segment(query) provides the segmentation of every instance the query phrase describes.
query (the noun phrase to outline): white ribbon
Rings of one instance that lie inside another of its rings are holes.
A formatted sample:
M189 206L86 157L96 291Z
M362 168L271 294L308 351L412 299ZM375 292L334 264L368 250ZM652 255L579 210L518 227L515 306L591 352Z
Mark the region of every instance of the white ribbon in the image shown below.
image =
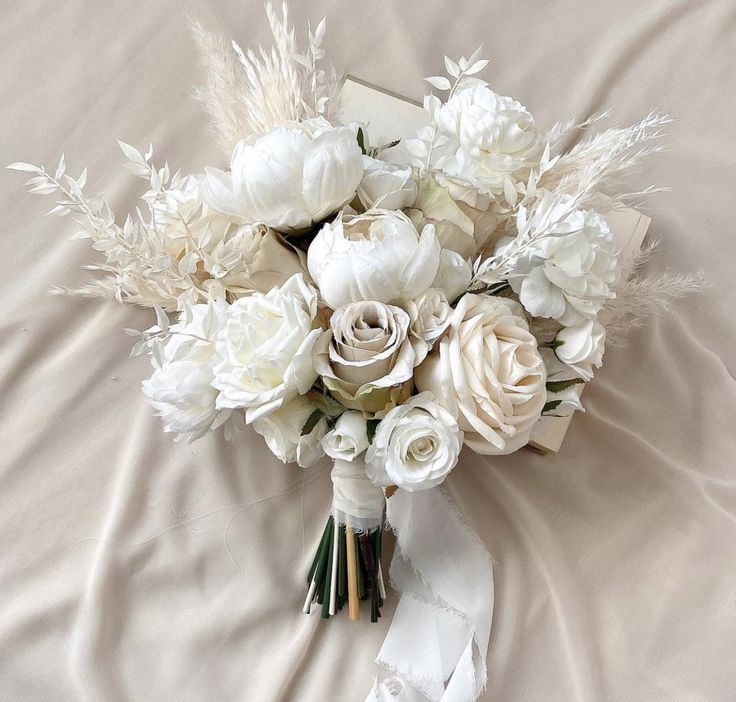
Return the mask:
M390 578L395 589L401 596L393 620L376 660L383 669L365 702L473 702L482 692L486 679L486 657L492 621L494 590L491 558L477 537L465 524L452 503L439 487L425 491L409 492L398 490L387 502L387 521L396 535L396 549L390 568Z
M352 463L341 459L335 459L331 475L333 486L333 513L338 524L348 526L357 531L371 531L381 527L385 500L383 490L372 483L366 475L365 464L361 459L356 458Z

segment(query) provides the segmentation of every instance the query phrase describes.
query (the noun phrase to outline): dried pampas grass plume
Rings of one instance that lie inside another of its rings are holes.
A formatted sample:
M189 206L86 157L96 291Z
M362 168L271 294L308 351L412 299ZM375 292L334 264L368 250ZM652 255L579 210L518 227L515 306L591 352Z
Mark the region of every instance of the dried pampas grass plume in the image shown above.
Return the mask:
M282 124L322 116L331 121L339 112L339 95L342 79L330 65L321 65L326 53L321 47L327 25L323 18L314 31L308 26L308 49L301 54L296 43L294 28L289 26L288 7L284 1L280 18L268 2L265 7L274 42L271 48L243 49L234 41L228 42L206 30L195 17L190 20L193 36L206 77L203 87L197 91L196 96L210 115L214 134L220 146L228 156L237 142L244 137L265 133Z
M610 347L621 347L625 345L626 337L630 331L642 327L649 316L662 314L670 310L673 303L677 300L702 291L706 286L704 275L667 271L656 277L642 277L639 273L640 269L650 258L660 242L654 240L628 261L624 261L621 282L616 290L616 297L607 304L600 313L600 321L606 329L606 345Z

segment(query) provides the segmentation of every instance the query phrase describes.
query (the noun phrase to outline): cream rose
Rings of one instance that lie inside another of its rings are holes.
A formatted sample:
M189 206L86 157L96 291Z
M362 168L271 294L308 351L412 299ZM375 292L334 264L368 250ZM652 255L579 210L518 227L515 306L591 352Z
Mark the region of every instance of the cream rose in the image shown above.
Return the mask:
M330 320L332 339L328 343L322 342L315 358L315 366L325 385L336 399L347 408L373 413L380 412L406 398L411 391L411 380L415 367L426 354L426 344L422 340L408 337L410 317L402 308L375 301L365 301L350 304L335 311Z
M252 424L255 431L263 437L272 453L284 463L296 463L302 467L309 467L318 461L324 454L322 447L322 440L327 430L327 421L323 416L308 434L301 435L305 424L316 408L315 404L305 396L299 395L275 411L254 420Z
M273 412L298 395L307 392L317 378L313 357L315 343L325 334L317 322L317 292L298 274L291 277L284 285L274 288L267 293L258 293L238 299L230 306L225 324L218 336L216 350L220 360L215 369L214 387L220 391L216 404L221 408L245 408L247 423Z
M371 481L380 486L395 485L409 491L428 489L441 483L457 463L462 446L463 435L453 415L436 402L431 393L425 392L411 398L404 403L390 410L378 425L373 441L366 454L366 472Z
M351 462L368 448L367 423L362 413L355 411L346 411L338 419L334 428L325 435L322 441L324 452L333 459Z
M415 382L418 389L432 391L438 402L456 416L460 428L465 434L465 444L479 454L506 454L517 450L528 442L530 431L541 414L546 398L546 371L534 336L530 333L520 305L512 300L484 295L467 294L460 299L453 314L449 329L436 348L415 372Z
M362 215L340 217L323 227L310 245L308 252L308 270L319 287L322 299L333 309L358 301L371 300L387 303L405 299L413 299L430 287L438 271L441 248L432 226L425 227L420 236L409 218L402 213L384 210L372 210Z
M605 345L605 328L596 320L587 320L583 323L573 326L564 328L556 335L556 340L560 345L556 347L555 351L557 358L572 369L582 378L587 381L591 380L594 374L593 368L601 368Z
M453 311L443 290L435 288L431 288L407 306L412 319L411 326L411 331L430 345L434 344L449 326Z

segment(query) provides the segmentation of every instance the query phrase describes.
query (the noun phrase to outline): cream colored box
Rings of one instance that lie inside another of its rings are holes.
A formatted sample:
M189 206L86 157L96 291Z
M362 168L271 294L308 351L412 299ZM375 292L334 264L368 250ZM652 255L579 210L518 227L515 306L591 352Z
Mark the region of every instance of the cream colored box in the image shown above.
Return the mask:
M427 116L421 105L352 77L348 77L343 88L341 117L344 122L357 121L367 124L368 139L371 144L387 143L399 138L404 139L413 137L418 129L427 124ZM640 249L651 219L628 207L606 217L608 223L621 250L627 254L633 254ZM574 415L566 417L543 416L533 429L529 447L542 452L558 452ZM585 387L580 384L579 393Z

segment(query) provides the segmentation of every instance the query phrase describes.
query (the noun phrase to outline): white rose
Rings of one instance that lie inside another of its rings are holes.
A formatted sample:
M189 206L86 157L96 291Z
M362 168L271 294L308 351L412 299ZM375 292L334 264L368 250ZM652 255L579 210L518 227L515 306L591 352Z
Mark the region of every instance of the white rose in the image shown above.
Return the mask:
M216 366L213 384L220 392L217 403L220 408L245 408L247 423L276 410L297 395L306 393L317 378L313 358L315 344L324 333L317 323L317 292L298 274L291 277L285 284L266 293L258 293L238 299L230 306L225 324L218 336L216 345L219 362Z
M430 287L437 273L440 256L440 246L432 226L425 227L420 236L409 218L402 213L384 210L372 210L361 215L338 217L334 222L325 224L310 245L308 252L308 269L319 288L323 299L333 310L354 301L371 300L388 303L404 299L413 299Z
M460 429L465 433L465 444L479 454L506 454L517 450L527 443L532 427L540 417L546 398L546 371L534 336L530 333L520 305L512 300L484 295L466 294L457 304L449 329L436 348L415 372L415 382L418 389L432 391L438 402L457 417Z
M411 391L411 380L414 368L426 354L426 343L408 335L410 317L402 308L374 301L365 301L350 304L335 311L331 318L332 340L328 343L321 342L315 360L315 366L325 385L339 402L346 407L371 413L382 412L389 406L405 399Z
M357 193L361 202L366 209L377 208L389 210L400 210L411 206L415 201L417 194L417 186L412 177L411 168L401 168L390 163L367 156L363 156L363 177L358 187Z
M307 277L306 264L298 251L291 246L276 232L261 224L236 226L204 257L204 267L221 286L225 290L235 296L254 291L268 292L272 288L283 284L293 275L300 273Z
M554 350L558 359L578 373L580 377L587 381L593 378L593 368L601 368L605 345L605 329L597 320L587 320L579 324L564 328L556 335L556 341L562 343Z
M446 142L433 151L432 166L451 176L460 176L482 191L496 197L503 196L514 202L517 182L526 180L531 168L538 163L544 145L532 116L525 107L515 100L495 93L482 83L460 89L443 105L433 111L438 136Z
M272 453L284 463L297 463L302 467L309 467L318 461L324 454L322 447L322 440L327 430L327 422L323 416L307 435L301 435L305 424L316 408L313 402L303 395L299 395L274 412L253 421L252 425L255 431L263 437Z
M440 257L440 263L436 277L431 287L440 289L444 291L448 300L452 302L468 290L472 277L472 271L467 261L459 254L449 249L442 249Z
M501 242L498 251L512 260L507 280L531 316L557 319L565 326L571 326L595 317L604 304L615 296L614 289L619 277L619 252L607 223L596 213L575 208L571 196L543 192L529 211L522 206L517 217L519 236L515 239ZM523 241L533 239L532 245L525 245Z
M293 125L279 127L264 135L241 140L234 148L229 173L213 168L206 169L204 196L210 206L239 223L263 223L277 230L291 232L301 230L325 218L353 199L362 176L362 157L354 133L346 127L333 128L324 119L318 118Z
M579 376L569 367L561 362L550 348L540 348L540 352L544 360L547 374L546 384L547 388L546 404L548 408L544 416L568 416L576 411L585 412L580 398L582 386ZM566 381L574 381L573 385Z
M346 411L338 419L334 428L325 435L322 441L324 452L333 459L351 462L364 451L368 448L367 423L362 413L355 411Z
M170 327L171 334L164 346L163 361L156 369L151 378L141 384L144 393L165 423L165 431L177 434L177 440L182 438L191 441L202 437L210 430L224 423L230 416L231 410L219 410L216 405L218 391L212 386L215 347L214 340L226 314L227 304L221 301L191 306L188 313L182 312L178 323Z
M450 324L453 311L443 290L436 288L431 288L409 305L410 315L412 319L411 331L431 346L443 334Z
M439 405L430 393L425 392L411 398L404 403L390 410L378 425L373 441L366 454L366 472L371 481L380 486L396 485L404 490L413 491L431 488L441 483L457 463L462 446L463 434L451 413Z

